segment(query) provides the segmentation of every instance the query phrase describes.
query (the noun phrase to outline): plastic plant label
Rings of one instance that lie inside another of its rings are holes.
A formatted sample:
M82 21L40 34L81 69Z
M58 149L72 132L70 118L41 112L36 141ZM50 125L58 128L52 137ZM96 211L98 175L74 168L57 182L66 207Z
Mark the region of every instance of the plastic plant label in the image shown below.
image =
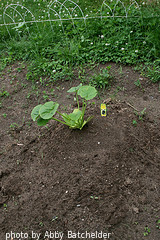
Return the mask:
M108 110L106 108L106 104L101 104L101 116L106 116L106 112Z

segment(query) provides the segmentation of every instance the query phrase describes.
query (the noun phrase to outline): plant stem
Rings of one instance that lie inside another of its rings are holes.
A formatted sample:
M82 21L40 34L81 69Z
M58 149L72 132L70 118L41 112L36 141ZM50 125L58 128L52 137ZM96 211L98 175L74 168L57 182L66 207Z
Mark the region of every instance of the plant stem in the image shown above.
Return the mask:
M78 106L78 110L79 108L79 104L77 90L76 93L76 98Z
M82 123L84 120L83 119L84 117L86 106L87 105L85 101L83 101L82 112Z
M70 127L70 125L58 119L52 117L52 119L66 125Z
M70 119L70 118L66 116L65 116L61 113L57 111L58 114L63 117L68 119L69 121Z

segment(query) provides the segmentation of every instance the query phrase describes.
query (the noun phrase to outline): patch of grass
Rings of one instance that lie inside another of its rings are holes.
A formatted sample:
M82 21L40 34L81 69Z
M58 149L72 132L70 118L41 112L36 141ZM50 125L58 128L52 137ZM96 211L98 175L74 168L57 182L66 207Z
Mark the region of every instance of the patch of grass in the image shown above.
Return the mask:
M102 89L107 88L109 88L111 84L111 82L113 78L111 75L110 70L111 66L108 66L108 67L102 70L103 69L101 69L99 74L95 74L90 80L90 84L96 87L97 88L102 88L100 89L104 88Z
M159 66L160 62L160 59L154 62L152 63L154 64L149 64L149 66L147 66L146 72L146 76L150 79L151 79L152 82L159 82L160 80L160 64Z
M104 63L110 61L119 62L125 64L135 64L146 63L148 77L154 82L159 81L160 55L160 18L156 17L160 14L160 9L156 3L142 5L140 10L133 7L128 18L104 18L86 19L86 27L83 20L74 20L74 27L71 21L63 21L63 31L60 22L53 22L51 27L50 22L38 23L38 29L36 24L27 24L30 35L26 30L25 25L15 31L12 26L8 27L12 38L11 40L5 27L0 27L0 50L1 54L0 69L2 69L8 64L16 60L28 61L28 66L27 79L32 81L40 78L44 79L49 76L51 83L59 79L70 80L73 75L73 69L80 65L95 63ZM32 11L36 19L41 20L48 19L47 5L49 4L47 0L36 2L22 0L18 2ZM85 15L93 16L97 17L101 15L100 11L103 1L83 0L82 1L74 0L82 9ZM119 7L116 11L117 14L124 14L123 10ZM1 12L3 12L6 2L2 0ZM129 5L129 1L124 1L125 6ZM102 10L102 14L107 15L106 10ZM16 69L20 72L23 66ZM101 82L99 88L105 84ZM114 6L115 0L110 4ZM0 18L0 23L3 21ZM64 13L64 18L66 13Z

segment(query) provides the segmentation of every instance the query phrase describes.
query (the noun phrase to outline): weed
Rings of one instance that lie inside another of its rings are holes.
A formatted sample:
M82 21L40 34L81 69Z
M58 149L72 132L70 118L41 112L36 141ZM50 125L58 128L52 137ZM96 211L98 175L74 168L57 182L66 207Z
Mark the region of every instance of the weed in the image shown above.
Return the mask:
M10 95L7 91L3 90L5 91L0 92L0 97L8 97Z
M27 84L21 83L22 88L26 88Z
M146 112L146 108L144 108L139 114L136 110L135 113L138 117L140 121L141 119L143 121L144 118L146 114L145 110Z
M78 72L78 76L79 80L83 83L85 83L85 81L86 81L84 76L85 74L85 69L81 66Z
M54 93L55 89L51 88L50 91L52 93Z
M143 119L146 114L145 110L147 109L145 108L140 112L139 116L139 120L143 120Z
M3 206L5 211L7 211L7 204L4 203Z
M60 86L57 86L56 88L59 92L60 90Z
M46 100L50 97L46 94L46 91L43 91L43 99Z
M38 98L40 94L39 91L36 91L35 93L37 98Z
M92 199L99 200L99 197L95 196L92 196L91 194L90 198Z
M7 116L6 112L5 114L4 112L3 117L6 118Z
M91 116L87 118L89 119L85 120L84 121L84 116L87 104L87 100L88 101L94 98L97 94L97 92L95 88L91 86L82 86L82 84L76 87L73 87L67 91L70 93L75 93L77 102L78 108L74 109L72 113L70 114L63 113L63 114L58 111L57 110L59 106L59 104L53 101L47 102L43 105L42 104L38 105L32 110L31 115L33 121L37 121L37 123L40 127L45 125L52 119L68 126L73 129L77 129L77 128L81 130L84 126L86 124L94 117ZM53 116L57 113L62 117L64 121L62 121L54 117ZM80 106L78 97L79 95L82 99L82 108L80 111Z
M36 84L32 84L32 89L34 92L37 88Z
M141 83L139 79L133 83L138 87L141 87Z
M123 75L123 70L121 65L120 64L119 70L119 74L122 75Z
M16 123L12 123L10 126L11 129L14 130L20 126Z
M111 73L110 75L110 70L111 66L108 66L107 68L100 71L100 74L94 75L90 80L90 84L96 87L97 88L108 88L110 85L112 78Z
M57 220L58 218L59 217L55 216L52 218L52 222Z
M22 72L22 68L18 67L17 70L20 74L21 70Z
M44 225L42 221L41 223L40 221L39 226L43 227Z
M137 121L136 120L132 120L134 121L132 122L134 126L137 126Z
M28 99L30 99L31 95L31 93L28 93L26 97Z
M134 152L134 149L132 148L129 149L130 152Z
M11 73L12 70L11 67L8 69L7 68L7 73Z
M148 236L151 232L150 228L146 226L145 228L145 232L143 234L144 236Z
M156 223L156 228L160 230L160 219L158 219Z

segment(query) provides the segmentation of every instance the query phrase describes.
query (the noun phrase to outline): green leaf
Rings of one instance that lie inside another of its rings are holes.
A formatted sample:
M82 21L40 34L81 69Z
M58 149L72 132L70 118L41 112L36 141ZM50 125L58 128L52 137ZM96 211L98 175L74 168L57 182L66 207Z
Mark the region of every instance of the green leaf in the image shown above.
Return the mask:
M42 106L39 111L40 117L44 119L51 119L52 117L56 112L59 106L59 104L52 101L48 102L47 102L43 105Z
M64 112L62 117L65 122L70 126L74 125L75 122L69 118L69 115L65 113Z
M34 120L32 121L36 121L39 116L40 116L39 113L39 109L41 108L42 104L39 104L41 105L36 105L38 106L34 107L31 113L31 118Z
M83 112L78 109L74 109L74 111L70 114L68 115L64 113L62 117L63 117L64 121L68 124L70 128L74 129L78 128L79 130L81 127L81 122L80 124L78 120L81 118L82 114L82 113Z
M40 117L37 121L37 125L39 126L43 126L47 124L48 123L50 119L43 119Z
M80 87L78 91L78 95L79 95L83 98L87 100L91 100L92 99L97 95L97 91L94 87L90 86L83 86L81 87Z
M82 85L82 83L76 87L73 87L66 92L70 92L68 93L76 92Z
M78 120L82 115L82 111L78 109L74 109L74 110L70 115L69 113L69 118L74 121L78 121Z

